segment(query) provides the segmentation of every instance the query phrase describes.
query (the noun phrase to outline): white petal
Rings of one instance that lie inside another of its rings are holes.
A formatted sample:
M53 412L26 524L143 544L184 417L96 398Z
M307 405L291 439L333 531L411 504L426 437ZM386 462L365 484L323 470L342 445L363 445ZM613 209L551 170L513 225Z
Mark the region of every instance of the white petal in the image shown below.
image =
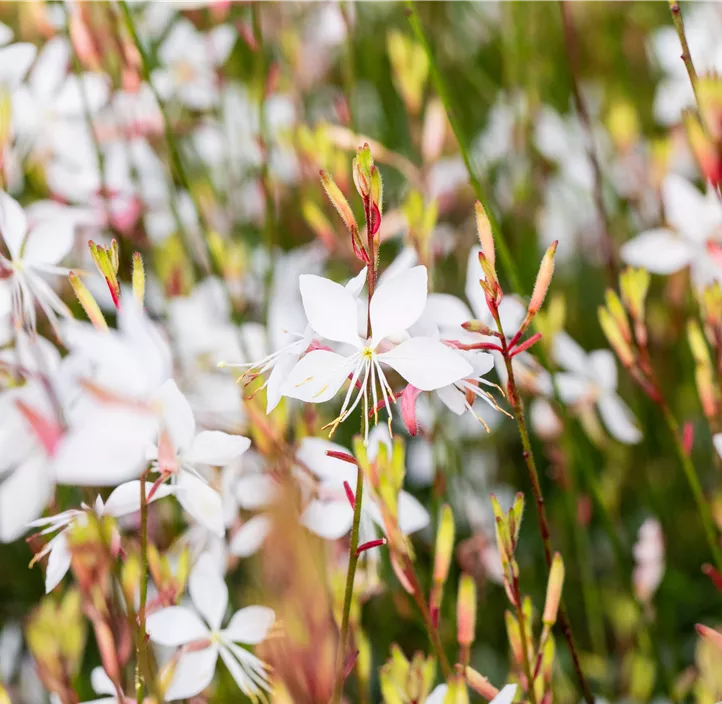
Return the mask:
M70 45L67 39L61 36L55 36L46 42L37 60L29 78L29 83L34 96L45 103L59 87L66 76L70 55Z
M7 193L0 191L0 234L5 242L10 253L13 259L19 259L23 242L27 233L27 221L25 213L21 205Z
M174 647L209 637L208 629L194 612L184 607L178 606L172 606L150 614L147 619L146 628L151 640L161 645Z
M215 466L224 466L247 451L251 443L249 438L239 435L234 435L219 431L203 431L196 436L189 450L184 456L184 460L191 463L197 463Z
M116 689L111 679L102 667L99 666L94 668L91 673L91 685L94 691L98 694L106 694L114 696L116 695Z
M444 704L445 699L448 691L448 685L442 684L436 687L429 695L426 699L424 704Z
M176 496L182 507L198 522L210 531L220 537L224 536L225 532L223 517L223 506L220 494L200 479L188 472L182 470L178 476Z
M450 411L457 415L461 415L466 411L465 396L463 392L458 389L452 384L446 386L436 390L436 392L439 398Z
M261 473L246 476L242 476L236 481L234 489L234 494L239 506L247 510L257 510L270 504L275 496L278 486L275 480L268 474L262 474Z
M356 325L356 302L351 293L339 284L328 279L313 275L300 275L299 284L304 307L309 323L317 334L330 340L348 343L358 347L360 343Z
M516 692L517 686L516 684L510 684L505 686L493 700L488 704L511 704L514 698Z
M251 645L255 645L265 640L275 621L275 614L273 610L267 607L259 606L250 606L239 610L233 616L223 634L235 642Z
M223 577L218 570L211 556L207 553L203 553L199 558L191 571L188 585L191 598L195 607L202 615L213 631L219 630L228 602L228 590Z
M234 655L230 648L221 645L219 651L222 659L240 690L248 696L258 691L258 688L251 678L246 672Z
M631 411L618 395L614 393L607 393L598 399L598 408L604 424L611 435L620 442L627 444L636 444L642 439L642 435L637 426L636 420Z
M427 290L427 271L425 266L416 266L409 270L401 273L380 285L371 300L370 309L370 316L373 335L371 345L372 349L383 339L397 333L403 332L419 319L426 306Z
M466 297L471 306L475 318L486 321L490 321L490 314L486 302L484 293L480 285L480 280L485 278L478 256L481 248L477 246L471 249L467 262L467 268L465 290Z
M174 448L180 455L190 448L194 440L196 424L191 407L173 379L169 379L162 386L159 392L159 400L162 406L164 427L170 435Z
M697 188L686 179L674 173L670 173L665 178L662 185L662 199L664 206L665 219L675 230L683 235L688 239L704 241L709 233L706 225L703 221L706 210L706 198Z
M592 387L589 381L583 377L570 373L561 372L554 375L555 382L561 399L564 403L570 405L576 403L586 396L592 394Z
M429 317L438 327L447 329L451 327L460 327L463 323L472 319L473 315L465 303L455 296L448 294L433 293L428 295L424 317Z
M219 66L225 63L233 48L237 37L237 33L231 26L223 24L215 27L206 35L206 41L213 63Z
M140 480L134 480L125 483L117 487L110 495L104 505L103 514L117 517L129 514L134 513L140 510ZM173 492L173 488L167 484L163 484L158 486L151 499L152 502L158 499L169 495ZM145 489L146 499L153 486L153 482L145 482Z
M378 359L393 368L408 382L417 388L426 391L438 389L448 385L458 380L469 376L473 371L472 367L461 355L437 340L430 338L417 337L407 340L391 350L382 354L378 355Z
M53 492L53 484L48 467L48 460L41 452L24 461L0 482L0 542L13 542L24 534L28 523L36 519L41 515Z
M713 436L713 443L718 455L722 458L722 433L718 433Z
M315 350L310 352L298 361L287 377L283 389L284 395L293 398L312 403L320 403L332 399L354 369L357 362L354 357L348 358L327 350Z
M577 342L572 339L566 332L559 332L554 338L552 346L552 355L556 363L563 368L569 371L585 376L589 375L589 365L586 353Z
M210 647L202 650L185 653L181 656L175 668L173 677L164 698L169 701L191 698L200 693L209 686L213 679L218 655L217 647Z
M353 482L355 487L356 469L348 463L333 457L328 456L328 451L338 452L349 454L349 449L323 438L305 437L301 442L296 453L296 458L306 468L322 479L336 481L341 485L344 480Z
M358 298L366 282L367 276L368 268L364 267L357 275L347 282L345 286L346 290L355 298Z
M79 77L71 74L65 81L55 100L54 107L58 114L70 117L81 117L84 113L86 99L89 111L93 114L107 103L109 94L108 79L103 75L95 73L86 73Z
M661 228L645 231L623 245L620 251L621 256L624 262L632 266L645 268L653 273L667 275L678 271L688 265L694 256L694 252L689 243L669 230Z
M71 560L71 554L67 542L65 534L61 533L54 539L52 547L49 554L45 581L46 593L51 592L60 582L70 568Z
M280 401L283 395L283 389L286 379L298 360L298 354L284 354L275 364L268 378L266 387L267 403L267 414L270 414L276 407Z
M12 89L22 82L29 68L35 59L37 51L33 44L22 42L0 48L0 84Z
M609 350L604 349L591 352L588 357L590 366L589 372L594 378L597 383L607 390L614 390L617 386L617 368L614 354Z
M254 554L259 550L270 530L271 526L270 519L264 515L258 515L246 521L236 533L232 537L229 548L231 553L238 557L248 557Z
M323 538L331 540L335 540L345 535L351 528L353 521L353 511L348 501L332 501L328 502L313 500L307 507L301 517L301 521L310 531Z
M429 522L429 515L427 511L421 503L417 499L407 492L401 491L398 498L398 512L399 528L405 535L409 535L426 527Z

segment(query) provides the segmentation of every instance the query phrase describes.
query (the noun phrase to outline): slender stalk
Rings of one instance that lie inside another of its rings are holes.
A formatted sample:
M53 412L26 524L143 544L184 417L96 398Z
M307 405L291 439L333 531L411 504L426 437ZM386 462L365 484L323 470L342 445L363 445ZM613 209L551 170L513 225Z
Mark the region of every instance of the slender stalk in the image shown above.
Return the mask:
M680 7L677 0L669 0L669 6L673 21L682 49L681 58L685 65L696 99L698 98L697 93L697 88L698 78L691 55L687 39Z
M125 0L120 0L119 4L128 30L140 56L142 73L144 79L150 88L161 112L164 125L164 133L170 156L172 167L183 189L187 191L205 231L210 231L203 211L195 195L183 163L165 103L161 98L151 80L151 67L148 55L140 39L129 7ZM208 275L214 274L224 281L223 273L212 255L206 238L202 237L204 248L199 254L201 259L200 265L201 273ZM182 232L186 234L184 243L193 266L197 268L198 263L192 253L195 249L183 227Z
M690 457L683 447L679 424L665 399L661 401L661 409L668 428L673 438L678 456L698 508L706 538L715 564L718 570L722 571L722 552L709 505L706 501L698 475Z
M144 684L140 675L140 659L147 659L146 622L146 611L148 583L148 506L146 492L146 472L141 476L140 487L140 545L141 567L140 599L138 617L139 625L137 686L136 690L137 704L142 704L144 697Z
M512 360L506 339L498 312L494 312L497 328L501 336L502 352L508 376L507 384L509 400L511 404L517 424L523 447L523 454L530 478L535 501L547 568L549 570L552 563L552 552L550 530L538 472L527 427L523 404L514 375ZM582 689L584 699L589 704L594 704L594 698L583 674L570 623L563 600L559 609L559 622L568 646L577 678Z
M363 469L358 465L357 470L357 484L356 488L353 520L349 551L349 560L343 605L341 630L336 663L337 671L336 680L331 704L339 704L343 692L346 648L348 639L350 612L355 574L359 558L357 551L359 540L359 530L361 515L361 508L363 496Z
M596 148L593 128L586 102L579 85L578 67L579 63L577 35L575 29L568 0L560 0L559 4L563 23L566 51L570 70L573 96L577 112L586 132L587 148L587 153L592 166L594 180L593 189L593 197L603 230L601 238L602 255L606 264L608 278L611 286L616 284L618 273L618 264L615 248L610 229L610 221L604 204L603 193L603 178Z

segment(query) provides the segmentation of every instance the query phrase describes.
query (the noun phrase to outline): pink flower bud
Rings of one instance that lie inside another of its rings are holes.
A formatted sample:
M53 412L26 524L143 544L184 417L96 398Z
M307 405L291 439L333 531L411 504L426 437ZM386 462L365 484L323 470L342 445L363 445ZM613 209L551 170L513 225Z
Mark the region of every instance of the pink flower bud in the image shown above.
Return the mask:
M565 574L564 566L562 558L559 553L555 553L550 570L547 588L546 598L542 621L546 625L553 625L556 621L561 597Z
M535 315L541 307L548 291L554 272L554 259L556 250L559 242L555 240L547 250L542 260L535 283L531 299L528 308L528 315L531 316Z
M496 279L495 266L495 249L491 224L484 208L480 201L475 202L475 208L477 231L482 251L487 259Z

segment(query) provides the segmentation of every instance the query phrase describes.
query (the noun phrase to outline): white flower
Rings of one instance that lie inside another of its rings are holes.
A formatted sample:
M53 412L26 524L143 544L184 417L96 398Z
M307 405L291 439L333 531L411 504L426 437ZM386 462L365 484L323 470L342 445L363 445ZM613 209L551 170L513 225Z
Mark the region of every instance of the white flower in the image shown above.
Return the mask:
M611 435L619 441L626 444L636 444L642 439L642 435L636 424L636 420L628 407L616 392L617 384L617 368L613 353L608 350L597 350L587 354L568 334L561 332L555 336L553 344L553 358L565 371L556 374L555 378L561 399L567 404L595 404L604 424Z
M511 684L505 686L489 704L511 704L516 692L517 684ZM446 696L448 692L448 685L443 684L437 686L425 700L425 704L444 704Z
M423 391L435 390L470 375L472 371L471 365L459 354L436 339L429 337L407 337L406 332L421 316L426 305L427 287L426 267L417 266L381 283L368 306L372 335L364 341L358 334L356 299L346 288L325 278L307 275L300 277L300 287L305 311L312 329L323 338L350 346L352 352L343 354L324 349L314 350L305 355L290 372L283 387L284 395L317 404L332 399L350 375L351 381L338 417L333 424L334 428L349 416L362 400L366 440L368 436L369 385L374 409L378 406L377 377L383 405L391 419L391 404L394 394L383 371L382 364L392 367L409 383ZM354 401L350 402L358 381L361 385ZM407 338L394 347L393 340Z
M81 509L70 509L59 514L30 522L27 526L43 528L39 534L44 535L60 530L60 532L47 543L34 559L36 561L47 555L49 556L45 582L46 592L50 592L57 586L69 569L71 560L71 553L68 546L66 533L75 524L88 522L88 512L92 510L100 517L105 515L118 517L134 513L140 510L140 498L141 484L138 479L118 486L110 495L105 503L98 495L92 509L84 503ZM173 493L170 487L160 486L150 499L151 502ZM153 483L145 482L145 493L147 499Z
M251 444L248 438L219 431L202 431L196 434L196 424L191 407L173 380L168 380L160 390L158 400L162 407L162 417L158 442L149 449L149 458L157 472L171 476L176 489L175 493L179 502L194 519L219 536L223 536L225 532L223 506L220 494L206 483L199 471L199 467L224 466L244 453Z
M180 606L169 607L149 616L147 620L147 630L152 640L161 645L174 647L198 643L192 650L181 651L172 680L165 694L167 701L190 698L202 692L212 681L219 654L242 692L250 697L260 695L262 690L269 691L266 666L260 659L236 643L255 645L265 640L275 619L274 611L266 607L250 606L236 612L225 629L220 630L228 603L228 589L209 556L203 554L191 572L188 584L190 596L195 610Z
M632 266L641 267L658 274L671 274L689 266L695 284L701 287L715 280L722 281L722 205L713 189L709 187L706 195L701 194L690 182L675 174L668 174L663 181L661 194L666 219L669 226L644 231L622 246L621 255L624 261Z
M344 483L348 484L355 495L357 478L357 469L347 462L327 455L328 450L349 454L347 449L322 438L303 438L296 455L300 463L318 477L320 481L316 497L310 501L302 516L302 523L314 533L324 538L332 540L340 538L350 530L353 522L353 511L346 494ZM384 532L384 524L377 497L369 483L365 481L361 508L360 543L376 539L379 529ZM429 523L429 515L425 508L410 494L402 490L398 497L398 512L399 528L403 534L408 535L424 528ZM371 443L369 457L375 457L375 443ZM377 433L375 439L382 441Z
M73 244L75 225L72 217L67 217L45 218L28 226L28 219L21 205L5 192L0 191L0 232L9 252L10 258L0 255L0 268L9 269L12 275L12 309L16 324L21 324L29 330L36 330L36 302L40 307L58 334L58 316L72 318L71 312L40 274L56 274L67 275L68 270L57 266L70 250Z
M157 431L157 416L152 403L161 386L171 375L172 366L169 348L155 326L148 318L131 293L127 291L119 313L117 330L101 331L86 323L74 323L64 328L64 337L71 352L70 358L82 369L78 380L85 391L73 408L69 418L69 429L54 459L58 482L85 486L114 485L138 477L146 465L147 449Z
M664 543L662 529L660 522L653 518L647 518L639 529L638 539L634 546L635 567L633 573L633 583L636 596L643 602L649 602L656 591L663 577L665 568L664 552Z
M216 69L226 62L235 42L236 34L230 25L220 25L215 27L204 36L198 32L191 22L184 17L174 23L158 52L161 67L152 72L152 81L161 96L165 101L175 96L184 106L194 110L206 110L216 106L219 97L218 82L216 78Z

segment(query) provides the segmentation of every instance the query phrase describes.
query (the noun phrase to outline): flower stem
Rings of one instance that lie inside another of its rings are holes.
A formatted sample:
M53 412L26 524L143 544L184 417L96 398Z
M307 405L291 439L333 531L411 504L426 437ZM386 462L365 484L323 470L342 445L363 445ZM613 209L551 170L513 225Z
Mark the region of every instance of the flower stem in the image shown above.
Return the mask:
M531 664L529 660L529 645L527 641L527 637L522 602L521 594L518 577L514 579L515 605L519 626L522 653L523 659L524 673L526 677L527 683L526 689L530 704L536 704L536 695L534 687L534 679Z
M544 500L535 459L532 449L522 402L515 379L512 360L506 339L498 312L494 312L497 328L501 336L504 360L508 376L507 386L509 398L522 442L524 460L527 466L536 505L541 537L543 542L545 559L548 571L551 567L552 561L552 551L550 531ZM577 678L582 689L583 696L587 704L594 704L594 698L583 673L566 609L562 600L559 610L559 622L568 646Z
M693 62L689 48L680 7L677 0L669 0L669 6L673 21L682 49L681 58L685 65L696 99L698 100L697 89L698 77Z
M697 505L701 518L706 539L710 548L714 562L718 570L722 570L722 555L710 508L705 498L698 475L689 455L685 450L682 441L679 424L667 402L663 399L660 404L662 412L669 430L673 437L676 450L684 472Z
M357 551L359 540L359 530L361 515L361 508L363 496L363 471L360 465L357 469L357 483L355 495L354 512L349 551L349 559L343 605L341 631L337 655L337 675L331 704L339 704L343 691L346 649L348 638L351 602L353 597L353 589L356 570L359 558Z
M144 697L144 685L140 670L141 659L147 661L146 611L148 582L148 532L147 528L148 520L148 506L146 492L146 475L144 471L140 483L140 551L141 563L139 616L138 652L137 689L136 687L137 704L142 704Z

